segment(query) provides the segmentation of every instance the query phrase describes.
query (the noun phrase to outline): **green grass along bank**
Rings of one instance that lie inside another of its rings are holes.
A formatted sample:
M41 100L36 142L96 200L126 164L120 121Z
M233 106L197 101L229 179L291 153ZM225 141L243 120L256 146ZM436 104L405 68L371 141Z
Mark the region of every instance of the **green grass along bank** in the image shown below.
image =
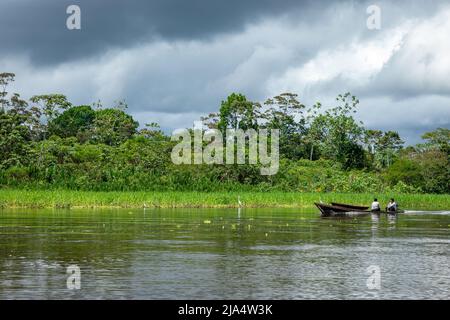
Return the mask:
M393 196L403 209L414 210L450 210L450 195L422 194L379 194L357 193L309 193L287 192L175 192L103 192L60 190L34 190L0 189L0 208L142 208L146 207L151 208L234 208L239 207L238 198L242 207L255 208L314 208L314 202L321 201L326 202L340 202L369 205L375 195L383 205Z

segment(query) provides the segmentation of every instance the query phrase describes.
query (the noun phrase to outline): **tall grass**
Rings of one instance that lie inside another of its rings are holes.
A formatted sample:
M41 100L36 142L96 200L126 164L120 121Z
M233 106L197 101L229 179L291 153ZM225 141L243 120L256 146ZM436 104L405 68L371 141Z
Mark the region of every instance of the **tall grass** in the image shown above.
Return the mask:
M268 192L99 192L60 190L45 191L41 190L28 190L0 189L0 207L7 208L83 208L106 207L140 208L145 207L176 208L215 208L238 207L238 197L244 207L276 207L309 208L314 207L314 202L340 202L369 205L375 195L382 204L387 202L393 196L402 208L412 210L450 210L450 195L406 194L391 195L384 194L322 193Z

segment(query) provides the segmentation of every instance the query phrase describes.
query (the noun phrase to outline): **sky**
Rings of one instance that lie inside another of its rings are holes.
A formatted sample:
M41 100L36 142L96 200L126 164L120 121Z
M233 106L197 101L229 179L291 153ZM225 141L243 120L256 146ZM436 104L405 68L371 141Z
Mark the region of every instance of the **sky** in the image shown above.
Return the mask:
M11 89L26 98L43 93L64 93L75 105L88 104L101 100L105 107L113 106L115 101L125 100L129 111L141 124L157 122L167 131L190 126L202 116L219 109L221 101L233 92L241 92L250 100L263 102L267 98L285 92L297 93L301 102L309 106L319 101L326 106L335 106L335 96L349 91L360 99L360 105L357 117L370 129L397 130L408 144L420 142L422 133L441 127L450 128L450 1L437 0L373 1L245 0L108 0L0 0L0 72L14 72L17 78ZM81 29L69 30L66 24L69 5L78 5L81 10ZM372 4L380 9L379 29L368 28L367 20L372 18L373 11L366 12Z

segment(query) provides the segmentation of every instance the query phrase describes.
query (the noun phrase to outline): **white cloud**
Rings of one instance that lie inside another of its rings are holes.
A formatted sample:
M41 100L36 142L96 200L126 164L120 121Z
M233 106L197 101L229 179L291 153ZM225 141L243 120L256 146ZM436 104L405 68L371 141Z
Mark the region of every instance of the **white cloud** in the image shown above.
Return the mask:
M375 39L358 42L355 41L347 45L343 45L336 48L321 51L313 58L300 66L289 69L281 77L271 80L268 84L268 89L271 93L276 94L276 92L289 91L301 92L305 89L318 85L321 86L325 82L329 82L337 80L345 82L346 86L357 87L368 85L372 78L383 69L384 66L395 53L401 48L402 42L410 27L410 23L407 23L395 29L384 33Z
M396 96L410 96L436 94L450 96L450 83L449 79L450 69L450 43L449 39L450 31L450 8L442 11L430 19L419 22L408 32L401 50L396 53L374 82L375 85L380 88L386 93ZM390 88L395 88L398 92L388 89Z

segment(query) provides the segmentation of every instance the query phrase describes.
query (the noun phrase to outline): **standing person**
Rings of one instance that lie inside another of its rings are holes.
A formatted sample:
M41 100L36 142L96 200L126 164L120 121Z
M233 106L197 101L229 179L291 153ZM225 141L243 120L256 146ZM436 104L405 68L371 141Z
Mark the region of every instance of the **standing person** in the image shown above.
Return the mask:
M378 198L375 198L371 205L371 211L373 212L377 212L381 211L380 204L377 199Z
M393 198L392 197L387 206L387 211L392 212L398 211L397 210L397 204Z

